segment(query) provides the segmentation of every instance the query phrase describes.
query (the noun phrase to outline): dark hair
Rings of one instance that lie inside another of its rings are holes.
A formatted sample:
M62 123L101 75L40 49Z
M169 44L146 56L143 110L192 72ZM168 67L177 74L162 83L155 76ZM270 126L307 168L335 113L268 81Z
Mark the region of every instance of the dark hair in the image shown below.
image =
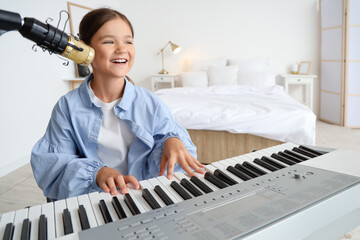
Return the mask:
M134 33L132 25L128 19L125 15L115 10L107 8L100 8L91 11L85 15L80 23L79 30L80 39L89 45L93 36L104 24L110 20L117 18L119 18L126 22L129 26L131 30L132 36L133 37L134 37Z

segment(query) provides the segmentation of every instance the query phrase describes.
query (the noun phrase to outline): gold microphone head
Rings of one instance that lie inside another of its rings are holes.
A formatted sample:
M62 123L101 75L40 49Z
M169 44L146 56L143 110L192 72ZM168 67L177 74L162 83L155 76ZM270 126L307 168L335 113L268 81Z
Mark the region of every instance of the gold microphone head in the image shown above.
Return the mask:
M75 38L76 37L70 36L69 37L69 44L61 55L79 64L87 66L91 63L95 55L94 49ZM71 45L75 45L75 46L83 49L83 51L79 51L71 46Z

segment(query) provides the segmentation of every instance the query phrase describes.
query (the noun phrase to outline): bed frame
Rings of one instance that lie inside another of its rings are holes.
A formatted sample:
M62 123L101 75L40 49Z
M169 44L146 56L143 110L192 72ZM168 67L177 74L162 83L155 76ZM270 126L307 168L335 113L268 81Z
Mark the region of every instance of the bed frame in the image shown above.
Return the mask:
M251 152L254 150L258 150L276 145L283 143L282 142L249 134L236 134L224 131L198 130L188 130L190 136L193 142L197 148L197 152L198 160L202 163L206 164L217 161L236 156Z

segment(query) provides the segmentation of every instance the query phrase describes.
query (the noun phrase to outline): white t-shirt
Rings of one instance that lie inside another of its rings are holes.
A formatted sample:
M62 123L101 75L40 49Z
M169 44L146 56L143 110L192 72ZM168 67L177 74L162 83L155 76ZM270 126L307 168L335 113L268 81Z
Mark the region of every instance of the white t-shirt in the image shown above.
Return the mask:
M103 120L98 139L97 152L98 157L103 164L109 167L113 168L119 172L124 175L128 175L128 166L127 157L129 148L135 137L124 120L118 118L115 114L113 109L121 100L121 98L114 101L110 103L105 103L96 97L90 85L91 81L89 83L90 95L94 103L98 106L102 108L103 116Z

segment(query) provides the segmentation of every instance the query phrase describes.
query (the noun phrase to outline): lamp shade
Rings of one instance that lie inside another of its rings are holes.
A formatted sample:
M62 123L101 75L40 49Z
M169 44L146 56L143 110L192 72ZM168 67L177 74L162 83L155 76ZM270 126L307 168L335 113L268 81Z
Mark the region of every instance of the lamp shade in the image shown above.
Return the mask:
M172 52L175 54L179 53L181 51L181 47L171 42L170 41Z

